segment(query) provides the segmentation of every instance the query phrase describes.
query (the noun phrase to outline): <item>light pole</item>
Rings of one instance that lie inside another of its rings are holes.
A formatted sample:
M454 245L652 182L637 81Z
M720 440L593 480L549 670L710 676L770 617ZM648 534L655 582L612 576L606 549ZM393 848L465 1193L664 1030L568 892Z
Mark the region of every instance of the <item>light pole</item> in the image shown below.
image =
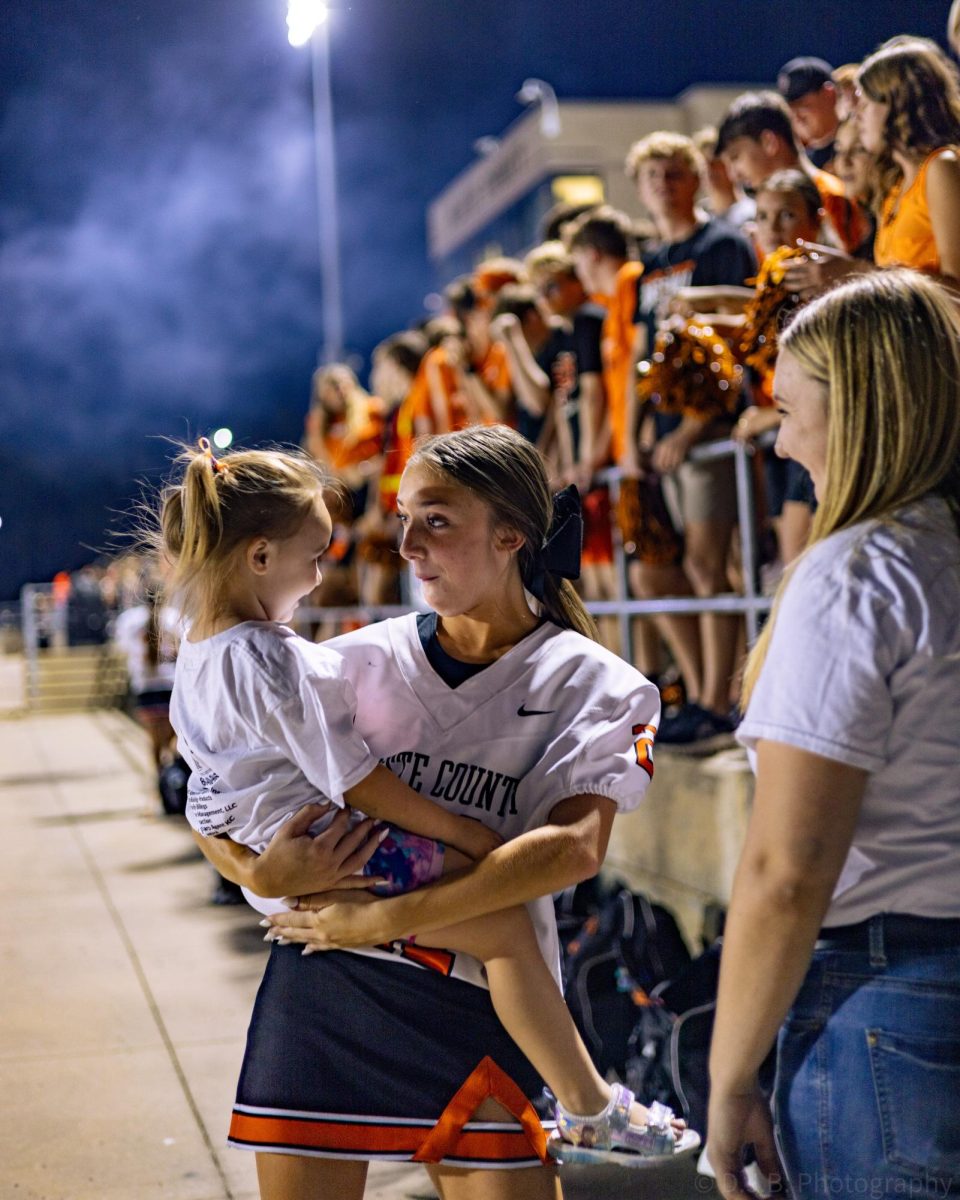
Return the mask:
M561 120L559 106L556 94L552 86L544 81L536 78L527 78L515 98L522 104L529 106L540 103L540 131L545 138L552 139L558 137L561 131Z
M321 0L288 0L287 25L290 44L296 48L310 43L312 54L312 89L319 241L322 289L322 316L323 338L321 358L325 364L343 359L343 325L341 291L335 149L331 87L328 23L329 6Z

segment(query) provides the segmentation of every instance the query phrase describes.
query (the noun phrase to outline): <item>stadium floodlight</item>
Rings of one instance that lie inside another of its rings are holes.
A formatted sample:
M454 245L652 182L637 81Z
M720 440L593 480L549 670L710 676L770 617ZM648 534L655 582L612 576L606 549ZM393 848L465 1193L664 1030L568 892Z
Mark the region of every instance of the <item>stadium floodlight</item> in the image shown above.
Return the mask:
M517 102L529 106L540 104L540 130L544 137L551 139L558 137L561 131L561 117L556 93L550 84L540 79L527 78L516 95Z
M212 435L212 440L215 447L221 450L226 449L232 444L234 436L232 430L226 427L220 427Z
M339 362L344 352L343 322L339 257L339 225L336 178L336 162L330 70L330 6L321 0L288 0L287 24L289 42L295 47L312 46L312 82L319 246L321 263L323 345L320 358L322 363Z
M329 5L322 0L288 0L288 8L286 21L288 29L288 40L293 47L300 47L306 45L318 27L325 23L329 16Z

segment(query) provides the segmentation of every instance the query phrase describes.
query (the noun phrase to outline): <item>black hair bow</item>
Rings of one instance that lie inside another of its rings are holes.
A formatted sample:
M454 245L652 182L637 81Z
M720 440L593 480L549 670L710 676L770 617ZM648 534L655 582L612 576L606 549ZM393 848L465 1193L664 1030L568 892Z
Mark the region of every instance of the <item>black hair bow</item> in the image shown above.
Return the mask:
M571 580L579 579L583 533L583 525L580 495L575 485L570 485L553 495L553 514L549 531L539 552L534 556L532 576L527 585L527 590L540 601L544 600L545 576L549 574Z

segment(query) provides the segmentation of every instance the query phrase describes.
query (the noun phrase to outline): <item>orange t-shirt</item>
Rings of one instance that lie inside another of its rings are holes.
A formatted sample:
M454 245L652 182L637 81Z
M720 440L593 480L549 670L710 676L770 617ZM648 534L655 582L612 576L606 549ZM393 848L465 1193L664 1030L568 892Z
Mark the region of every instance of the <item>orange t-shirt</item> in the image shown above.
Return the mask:
M842 181L834 175L813 167L810 173L820 195L821 203L827 218L845 250L850 253L856 250L863 242L869 231L869 224L866 216L861 207L846 196Z
M428 376L428 367L436 370L446 408L447 421L451 431L464 428L468 420L457 372L450 362L445 347L441 344L428 351L421 362L411 393L414 397L412 415L414 419L421 417L426 418L433 428L434 416Z
M504 422L515 426L515 419L512 384L508 354L505 345L501 342L492 342L482 361L476 368L486 388L500 400L505 410ZM500 423L493 418L485 417L484 423L489 424Z
M923 271L938 273L941 267L940 257L931 223L926 190L926 178L929 165L933 160L954 147L944 146L933 151L926 157L914 181L904 190L901 182L893 187L883 201L875 242L874 255L876 264L880 266L904 266Z
M487 352L477 369L488 389L502 396L511 390L511 380L508 355L505 345L500 342L492 342Z
M408 438L405 440L400 437L400 426L405 400L387 417L383 443L384 458L382 471L379 481L379 500L381 511L386 514L395 513L397 506L397 495L402 474L411 452L413 440L412 421L409 422Z
M399 484L399 477L412 454L414 441L416 436L415 421L419 418L426 418L432 424L432 410L430 404L429 389L422 361L411 384L409 392L399 406L396 416L395 427L395 473Z
M626 436L626 390L632 365L633 351L637 327L634 322L637 306L637 285L644 268L640 262L628 261L618 270L612 296L606 299L607 312L601 331L601 343L603 367L602 377L611 431L611 454L618 460L625 450Z

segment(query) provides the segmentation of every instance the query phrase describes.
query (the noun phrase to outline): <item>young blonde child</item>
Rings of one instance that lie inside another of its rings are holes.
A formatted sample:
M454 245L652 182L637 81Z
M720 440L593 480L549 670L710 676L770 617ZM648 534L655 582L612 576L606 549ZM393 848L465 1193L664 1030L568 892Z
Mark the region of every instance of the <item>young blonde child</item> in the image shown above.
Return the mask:
M300 638L287 627L299 600L316 586L332 526L323 498L323 470L303 454L274 451L240 451L218 460L202 438L199 451L185 450L183 478L163 494L160 537L171 566L170 586L188 625L178 661L171 713L182 753L192 768L187 815L192 827L205 837L224 836L261 852L280 825L310 802L327 799L388 822L380 848L364 870L390 892L407 891L488 854L502 839L480 821L451 814L407 785L377 761L354 727L356 700L334 652ZM622 1085L606 1083L595 1070L540 951L526 910L516 907L418 938L418 945L459 950L483 961L496 1011L502 1023L556 1095L558 1132L583 1157L604 1157L615 1147L649 1159L695 1148L700 1140L660 1104L645 1108ZM247 893L256 908L275 911L282 901L264 903Z

